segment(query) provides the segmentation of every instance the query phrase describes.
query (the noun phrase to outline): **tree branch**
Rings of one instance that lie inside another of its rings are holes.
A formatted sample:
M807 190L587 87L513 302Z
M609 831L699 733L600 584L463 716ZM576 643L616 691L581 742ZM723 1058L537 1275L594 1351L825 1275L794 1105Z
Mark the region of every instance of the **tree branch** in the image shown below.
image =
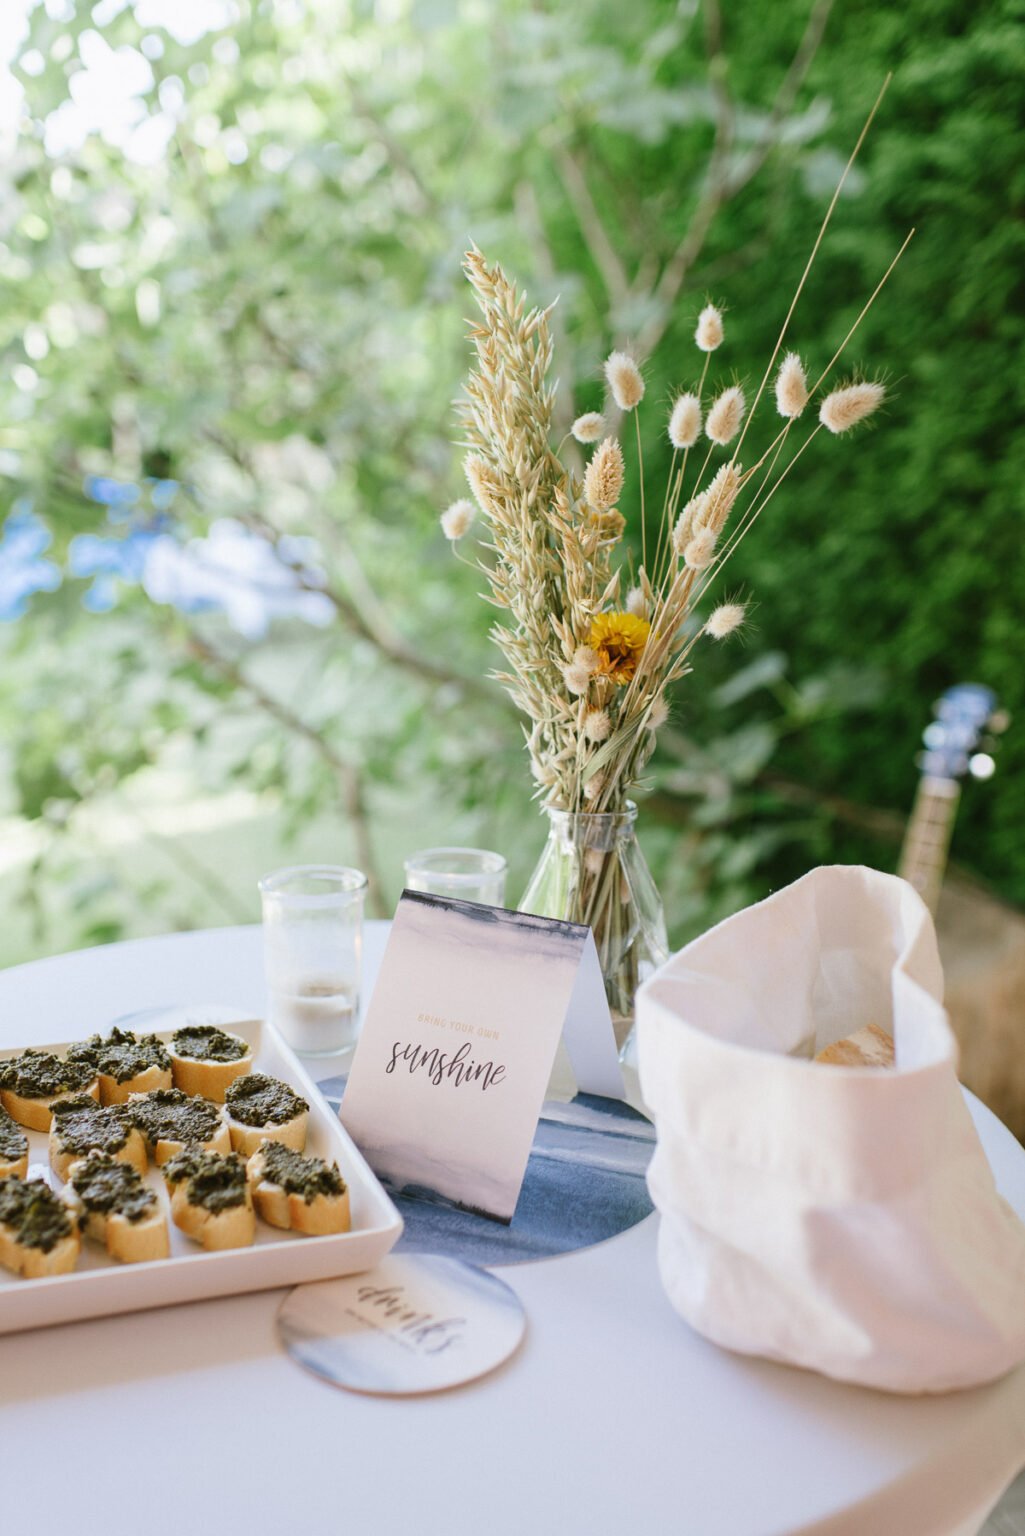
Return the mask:
M778 91L770 112L766 133L762 144L753 147L731 174L729 181L729 197L733 196L761 169L778 140L779 130L792 108L822 41L834 0L816 0L809 15L804 34Z
M723 50L721 17L718 0L705 0L706 42L710 83L715 107L715 137L703 190L686 232L665 265L651 295L655 302L655 312L638 337L638 348L644 355L655 349L668 326L672 308L687 277L704 246L716 214L757 173L779 141L780 130L805 79L822 39L833 0L815 0L803 35L774 100L762 144L756 146L732 174L729 170L729 158L733 144L735 112L726 82L727 61Z
M563 144L554 151L554 163L573 209L590 254L602 278L607 293L610 309L614 314L624 306L630 295L630 286L624 265L614 248L590 191L585 173L575 153Z
M234 660L220 652L208 641L193 631L188 640L189 652L230 683L234 689L249 696L261 709L285 729L309 743L338 779L346 812L353 827L360 866L368 877L370 907L375 916L387 916L382 893L382 883L370 834L366 810L364 780L358 768L338 753L315 727L245 674Z

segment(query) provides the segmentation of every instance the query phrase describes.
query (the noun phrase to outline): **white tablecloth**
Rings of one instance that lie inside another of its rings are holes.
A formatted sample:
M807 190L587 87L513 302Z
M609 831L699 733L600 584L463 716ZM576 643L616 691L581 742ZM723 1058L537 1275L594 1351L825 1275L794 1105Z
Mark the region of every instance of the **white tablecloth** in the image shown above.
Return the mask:
M723 1353L691 1333L670 1309L655 1272L655 1218L607 1243L576 1255L501 1271L523 1298L530 1319L522 1351L489 1379L436 1397L394 1402L337 1392L296 1370L278 1346L272 1318L282 1293L265 1293L0 1338L0 1531L59 1529L70 1520L79 1536L206 1531L261 1533L344 1530L355 1536L520 1536L524 1533L763 1536L800 1532L831 1536L936 1536L973 1531L1025 1458L1025 1371L983 1389L936 1399L907 1400L838 1385L808 1374ZM137 941L17 968L0 975L0 1044L41 1042L99 1029L119 1014L150 1006L217 1001L260 1012L264 1000L258 929L235 929ZM974 1115L1004 1195L1025 1214L1025 1153L992 1115L973 1100ZM369 925L368 962L375 969L386 925Z

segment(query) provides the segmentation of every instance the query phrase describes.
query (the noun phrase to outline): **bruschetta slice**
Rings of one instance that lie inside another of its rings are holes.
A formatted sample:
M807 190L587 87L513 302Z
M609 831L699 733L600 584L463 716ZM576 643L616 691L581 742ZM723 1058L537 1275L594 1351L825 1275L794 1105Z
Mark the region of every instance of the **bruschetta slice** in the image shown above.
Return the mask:
M25 1178L28 1170L28 1138L24 1131L7 1113L4 1109L0 1108L0 1179L12 1177Z
M349 1232L351 1223L349 1192L337 1166L316 1157L306 1157L276 1141L266 1141L248 1160L247 1171L257 1215L271 1226L309 1235Z
M111 1258L124 1263L144 1262L168 1257L170 1253L167 1217L158 1195L146 1185L134 1167L101 1151L93 1151L72 1164L69 1173L69 1185L64 1194L86 1236L104 1247Z
M188 1095L173 1087L130 1097L127 1108L133 1122L141 1132L149 1152L157 1166L162 1166L188 1146L223 1153L231 1151L231 1143L223 1109L201 1097Z
M264 1141L274 1140L301 1153L305 1147L309 1106L289 1085L265 1074L251 1073L235 1080L226 1091L225 1107L232 1148L244 1157L249 1158Z
M153 1091L158 1088L172 1086L172 1063L167 1047L155 1034L138 1036L114 1026L107 1037L96 1035L69 1048L68 1059L88 1061L95 1069L98 1077L101 1104L125 1104L132 1093Z
M49 1158L51 1167L59 1179L66 1182L71 1164L95 1150L110 1154L112 1158L127 1163L141 1176L148 1167L145 1142L139 1130L133 1123L127 1106L118 1104L102 1106L85 1093L69 1098L59 1100L53 1105L49 1138Z
M0 1182L0 1264L15 1273L32 1279L67 1273L74 1269L80 1253L81 1237L76 1217L43 1181L8 1178Z
M223 1104L227 1088L235 1079L250 1072L253 1060L252 1048L248 1042L238 1035L214 1025L192 1023L177 1030L170 1041L169 1050L175 1086L188 1094L199 1095Z
M207 1250L221 1250L252 1245L255 1234L255 1215L244 1162L234 1154L222 1155L189 1147L169 1161L162 1169L169 1193L172 1218L180 1229Z
M61 1098L84 1093L98 1101L99 1087L95 1068L88 1062L62 1059L51 1053L30 1049L0 1063L0 1106L19 1124L30 1130L45 1132L49 1130L52 1106Z

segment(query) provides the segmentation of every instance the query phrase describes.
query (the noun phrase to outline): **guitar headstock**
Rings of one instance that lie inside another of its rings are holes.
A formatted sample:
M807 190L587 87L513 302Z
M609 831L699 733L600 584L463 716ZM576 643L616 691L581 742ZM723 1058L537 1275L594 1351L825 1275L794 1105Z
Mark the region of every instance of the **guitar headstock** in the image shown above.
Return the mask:
M991 777L996 767L992 751L996 744L989 733L998 733L1007 727L1009 717L997 708L997 698L992 690L978 684L960 684L947 689L935 707L935 717L923 734L925 750L917 760L922 773L930 778L956 781L968 774L981 780Z

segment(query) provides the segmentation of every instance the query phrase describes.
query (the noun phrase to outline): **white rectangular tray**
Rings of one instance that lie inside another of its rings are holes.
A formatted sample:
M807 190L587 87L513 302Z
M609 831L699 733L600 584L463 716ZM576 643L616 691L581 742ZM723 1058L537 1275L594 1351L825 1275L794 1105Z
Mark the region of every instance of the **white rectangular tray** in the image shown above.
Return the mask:
M307 1152L337 1163L350 1191L352 1230L343 1234L309 1237L279 1231L258 1220L255 1244L249 1248L206 1253L169 1222L171 1258L124 1266L108 1258L102 1247L86 1239L74 1273L27 1281L0 1267L0 1335L26 1329L347 1275L372 1268L395 1244L402 1231L402 1219L335 1114L320 1095L301 1062L271 1027L258 1020L239 1021L222 1009L209 1018L247 1039L253 1047L254 1069L286 1081L310 1103ZM180 1009L130 1023L140 1032L156 1033L165 1040L189 1017L195 1020L200 1009ZM30 1176L43 1173L55 1191L62 1187L49 1167L47 1135L28 1131ZM147 1178L167 1209L162 1173L151 1166ZM62 1054L69 1042L34 1047ZM0 1052L0 1061L20 1052L8 1048Z

